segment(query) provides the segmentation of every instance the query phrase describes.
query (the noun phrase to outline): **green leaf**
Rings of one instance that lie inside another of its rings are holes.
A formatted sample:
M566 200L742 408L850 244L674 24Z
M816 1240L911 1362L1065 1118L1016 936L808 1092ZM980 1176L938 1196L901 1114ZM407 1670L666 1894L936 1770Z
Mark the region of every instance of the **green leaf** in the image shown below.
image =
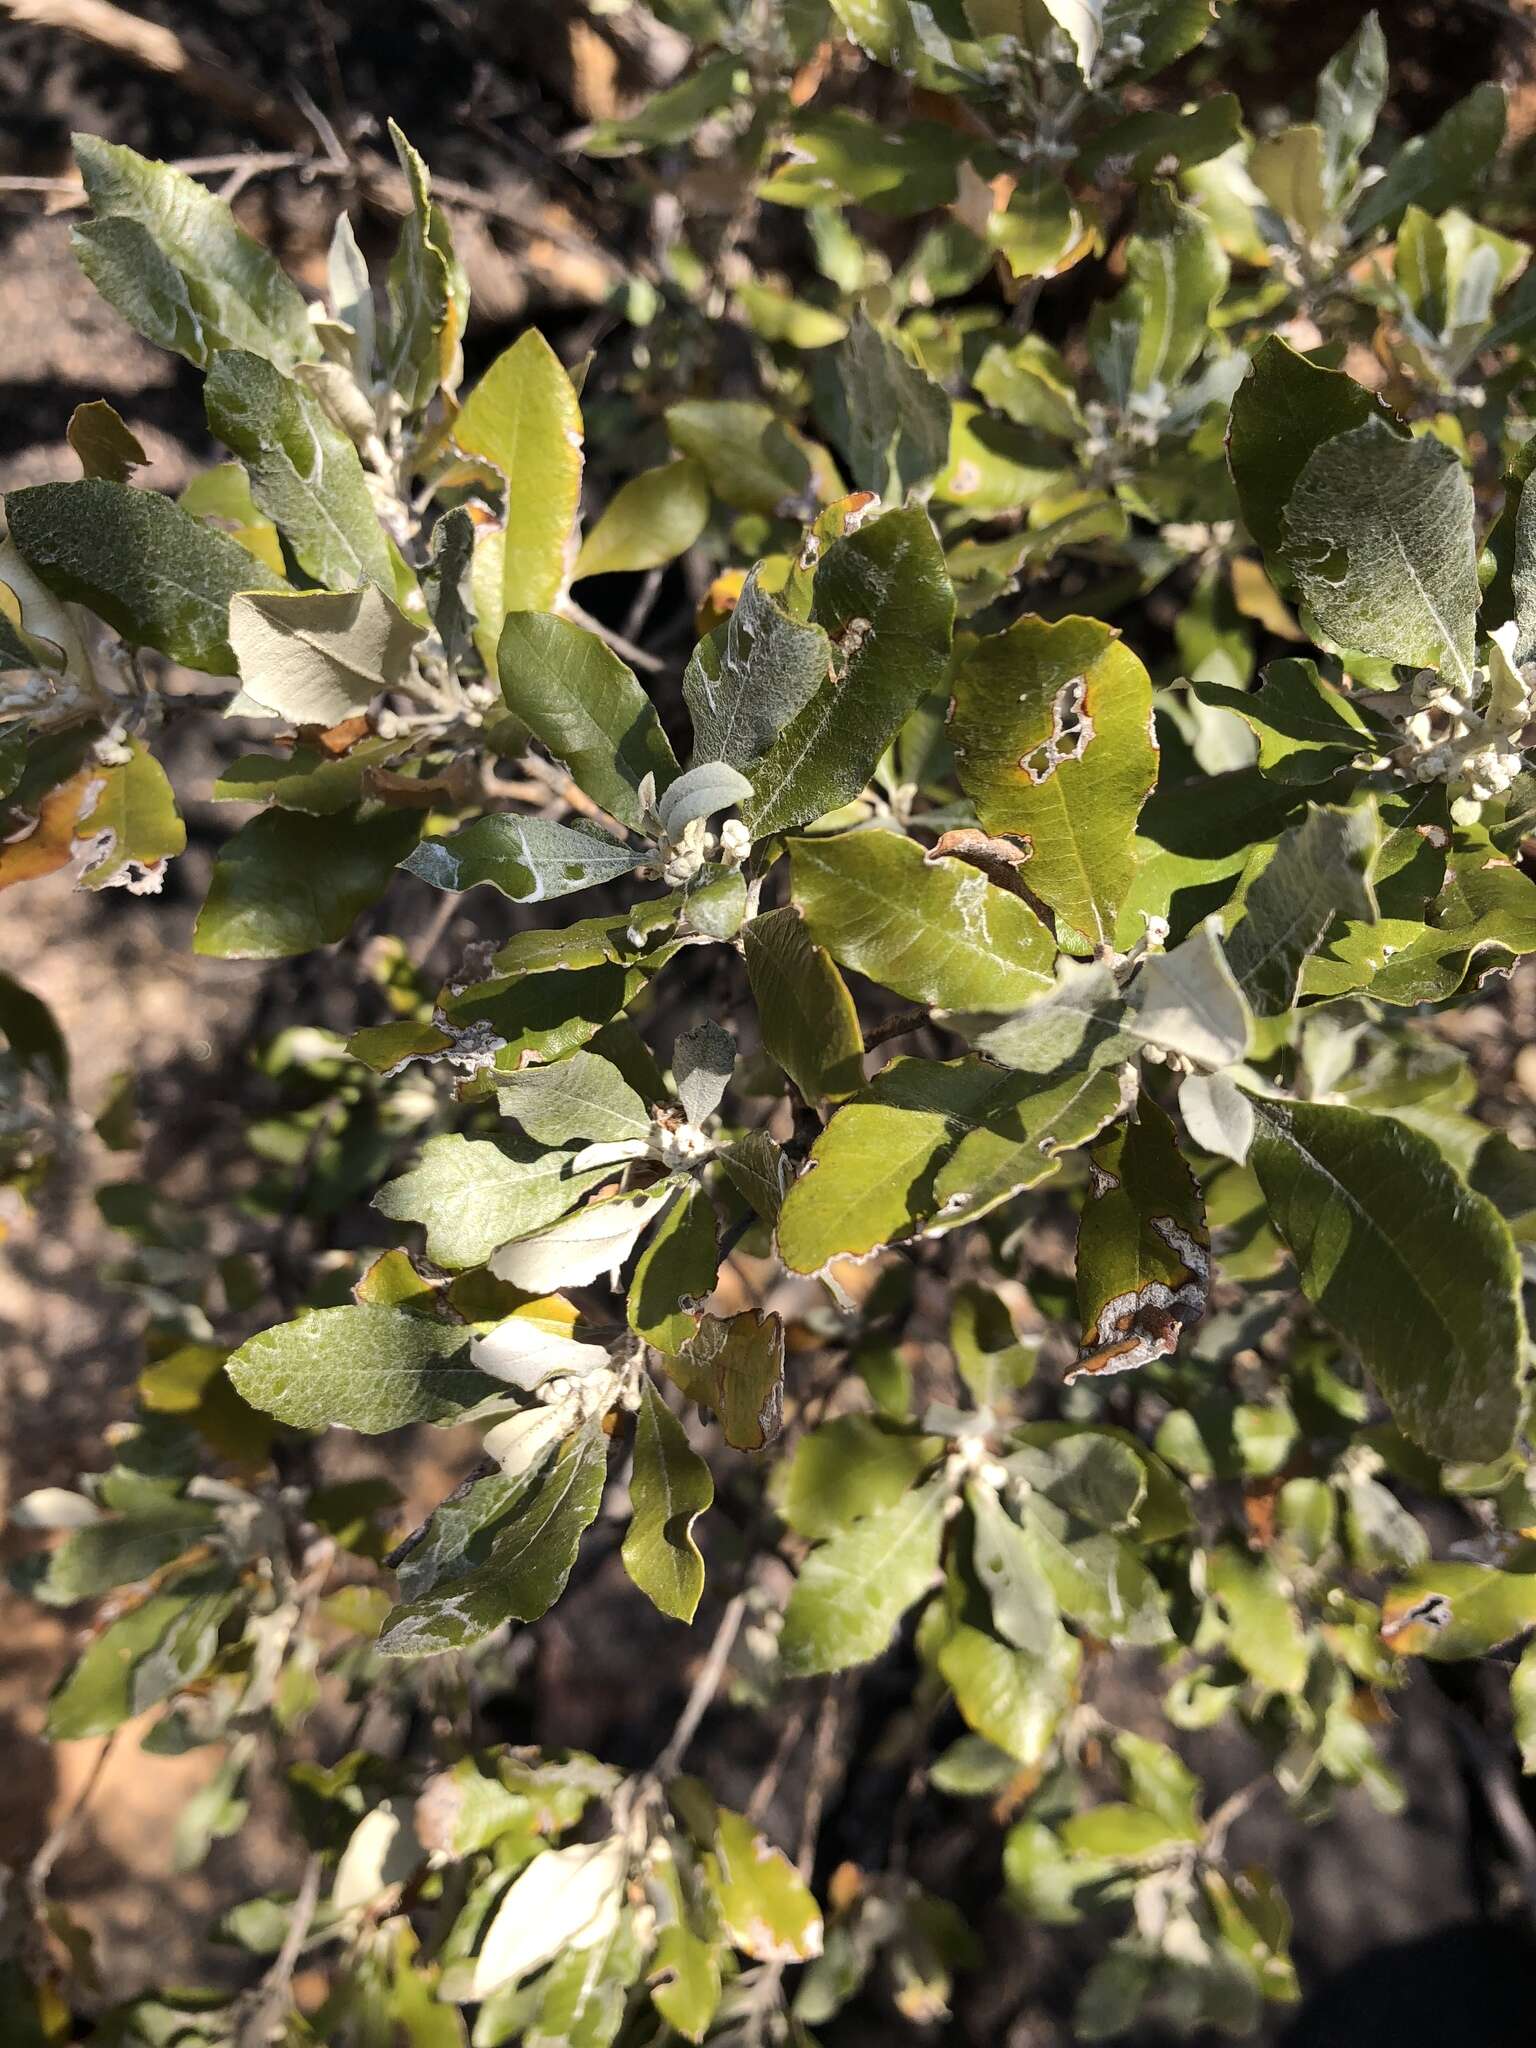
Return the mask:
M76 248L87 274L120 313L156 343L177 349L202 368L216 348L230 346L252 349L285 370L321 354L301 293L266 250L238 227L228 205L189 175L95 136L76 134L74 152L96 220L77 233ZM159 253L149 257L145 240Z
M87 854L80 880L91 889L126 884L133 892L158 887L163 862L185 851L187 834L166 772L141 740L131 743L127 760L94 767L91 781L97 792L92 809L75 826L75 844Z
M747 75L737 55L722 52L709 58L687 76L651 95L636 113L625 118L597 121L582 145L584 154L602 158L625 154L644 147L687 143L710 115L737 100L747 88Z
M1398 151L1381 179L1364 192L1348 221L1351 239L1358 239L1381 227L1394 227L1410 202L1434 215L1475 186L1496 157L1504 138L1506 115L1504 90L1497 83L1483 82L1450 109L1427 135L1411 139Z
M892 511L845 533L827 548L816 569L811 620L828 634L835 648L832 670L815 695L789 723L752 773L758 795L742 811L756 838L791 828L838 808L861 792L894 734L921 700L944 686L953 616L953 597L936 534L924 511L915 506Z
M721 1992L720 1946L716 1918L690 1864L687 1882L680 1869L678 1855L668 1832L652 1838L649 1863L654 1895L660 1892L657 1940L649 1974L651 2003L669 2026L693 2042L703 2041L718 2008Z
M1078 1642L1057 1623L1041 1653L1010 1647L977 1628L962 1624L954 1629L937 1656L939 1672L954 1693L956 1705L970 1728L1027 1768L1037 1768L1044 1763L1063 1715L1072 1702L1081 1653Z
M896 1503L864 1517L814 1550L801 1570L785 1614L779 1652L785 1670L791 1677L840 1670L878 1656L889 1644L905 1611L929 1589L936 1579L950 1484L942 1475L911 1491Z
M496 1387L469 1362L470 1329L415 1312L386 1306L353 1304L316 1311L253 1337L232 1354L226 1367L232 1384L251 1405L297 1428L337 1425L374 1435L415 1423L448 1421Z
M492 646L508 613L550 611L560 596L568 568L581 487L583 425L577 394L562 364L541 334L531 328L496 360L465 401L452 429L457 448L488 461L507 484L502 527L483 529L476 548L474 588L483 634Z
M797 910L788 907L752 918L743 931L743 945L749 982L758 1013L765 1051L786 1071L808 1104L849 1095L863 1085L863 1041L854 1001L825 948L814 944Z
M178 1691L202 1671L216 1652L218 1625L234 1602L220 1573L182 1580L176 1591L153 1594L98 1632L49 1700L45 1731L50 1742L104 1735Z
M230 600L241 590L277 591L287 588L233 539L213 529L163 496L99 478L43 485L6 493L5 512L11 538L28 564L57 595L88 606L132 644L155 648L189 667L214 674L234 675L238 664L227 638Z
M1281 552L1308 606L1327 633L1343 646L1398 663L1449 669L1460 683L1470 688L1476 613L1480 597L1471 482L1458 456L1435 436L1407 437L1372 418L1318 446L1307 459L1283 508Z
M582 1536L597 1514L606 1477L607 1439L599 1428L586 1428L568 1441L554 1462L519 1498L510 1516L499 1525L482 1559L420 1598L397 1605L386 1619L377 1646L386 1655L419 1656L472 1647L509 1619L536 1621L560 1597L574 1565Z
M1190 685L1200 703L1233 711L1249 725L1258 742L1260 772L1279 783L1308 787L1330 781L1363 754L1374 751L1372 730L1348 696L1321 677L1314 661L1288 657L1268 664L1259 690L1255 694L1206 681Z
M1317 448L1374 418L1389 426L1394 418L1383 402L1340 371L1325 369L1271 334L1255 350L1247 375L1234 396L1228 435L1228 459L1247 528L1269 557L1280 557L1284 538L1283 516L1304 468Z
M801 440L764 404L742 400L688 400L667 408L667 428L675 448L701 465L713 494L736 509L789 516L802 511L812 483L811 466Z
M1023 1528L1006 1512L991 1488L977 1485L966 1490L973 1520L973 1563L976 1576L987 1595L994 1627L1005 1642L1038 1658L1047 1655L1060 1631L1055 1599L1040 1566L1036 1552Z
M380 1188L372 1205L392 1220L425 1224L427 1256L436 1264L456 1270L480 1265L502 1244L558 1220L589 1190L611 1174L610 1167L574 1171L571 1155L529 1142L478 1140L447 1132L428 1139L416 1168Z
M454 507L442 516L431 531L431 553L421 572L422 587L448 664L458 674L475 639L478 621L467 592L474 551L475 527L464 507Z
M1326 141L1320 126L1309 123L1292 125L1258 141L1251 152L1248 169L1256 186L1301 244L1316 243L1330 217L1326 183Z
M893 65L903 55L910 30L908 16L901 0L831 0L832 10L850 37L880 62Z
M1183 1329L1204 1317L1209 1279L1209 1239L1199 1187L1180 1153L1172 1119L1143 1092L1132 1120L1118 1125L1092 1148L1089 1192L1083 1208L1077 1247L1077 1292L1082 1333L1078 1364L1070 1378L1132 1370L1175 1352Z
M859 1257L923 1228L954 1229L1057 1171L1059 1152L1087 1141L1118 1111L1122 1099L1118 1075L1070 1064L1041 1071L1002 1072L985 1060L966 1059L945 1063L902 1058L883 1070L856 1099L837 1111L812 1149L812 1166L790 1187L777 1231L781 1257L792 1270L812 1274L841 1256Z
M1281 1693L1300 1694L1307 1676L1308 1651L1299 1616L1269 1557L1248 1558L1227 1545L1206 1552L1206 1583L1226 1615L1230 1653L1264 1689Z
M751 770L800 711L812 700L831 672L835 652L823 628L794 617L777 596L764 589L756 567L748 575L736 605L727 620L695 649L682 680L693 728L696 762L725 762L740 770Z
M639 791L648 775L661 791L679 774L676 762L653 707L630 669L593 634L552 614L522 611L507 616L496 651L502 690L508 706L587 794L623 823L639 830L643 822Z
M1515 1737L1521 1756L1522 1771L1529 1776L1536 1768L1536 1644L1528 1643L1510 1677L1510 1691Z
M641 473L620 486L593 527L585 534L572 576L573 582L595 575L644 571L663 566L686 552L700 537L709 516L709 486L701 464L686 458Z
M896 1503L942 1452L942 1439L900 1431L872 1416L856 1413L833 1418L799 1437L788 1456L774 1467L769 1484L778 1513L796 1533L809 1539L825 1538L860 1518Z
M275 714L300 725L334 726L365 707L381 692L398 684L406 673L412 649L423 635L376 585L354 590L238 594L230 603L228 633L246 695Z
M203 395L210 429L246 466L255 503L277 524L303 571L328 588L347 591L369 581L391 595L395 588L394 563L354 446L307 391L257 354L229 349L213 356Z
M1367 872L1375 846L1375 822L1369 811L1341 811L1312 807L1301 825L1291 827L1280 839L1274 855L1247 891L1243 912L1228 940L1227 957L1240 989L1259 1016L1279 1015L1294 1006L1306 962L1318 950L1335 916L1368 924L1375 923L1376 907Z
M749 1310L727 1317L705 1314L679 1357L669 1360L669 1370L688 1397L715 1412L727 1442L735 1449L758 1451L778 1435L782 1419L784 1360L784 1328L777 1313L764 1315Z
M731 1943L758 1963L792 1964L804 1962L820 1953L823 1935L822 1915L809 1888L782 1851L768 1843L752 1820L723 1806L717 1812L713 1849L704 1857L704 1868Z
M686 1622L692 1619L704 1586L704 1563L692 1533L695 1520L711 1505L715 1492L708 1467L690 1445L682 1425L664 1403L649 1375L641 1379L630 1490L633 1516L621 1550L627 1574L662 1613Z
M87 477L103 477L119 483L126 482L133 470L146 464L149 459L141 444L113 407L104 400L95 400L77 406L71 416L67 430L67 437Z
M1131 393L1155 392L1176 386L1208 344L1212 306L1225 287L1230 267L1212 226L1197 208L1180 203L1167 186L1155 186L1141 208L1145 228L1126 243L1127 290L1108 311L1111 330L1129 325L1135 333L1128 388Z
M1520 1304L1519 1260L1507 1227L1491 1203L1465 1186L1429 1140L1394 1119L1334 1104L1259 1102L1252 1159L1274 1227L1295 1256L1302 1289L1343 1338L1359 1350L1403 1432L1441 1458L1485 1461L1507 1450L1518 1422L1524 1330Z
M799 839L792 843L792 891L811 939L826 947L835 960L912 1000L947 1009L1010 1009L1053 987L1054 942L1026 903L962 862L926 857L914 840L886 830L870 830L831 837Z
M986 831L1026 839L1032 852L1023 874L1030 888L1089 943L1108 942L1135 868L1135 820L1157 773L1158 753L1150 733L1151 685L1146 671L1109 625L1077 616L1052 622L1031 616L971 649L956 669L952 727L959 778Z
M396 124L389 121L389 134L409 186L412 207L403 224L388 275L390 323L385 354L385 373L410 414L425 409L440 388L451 388L457 381L460 343L468 304L468 286L457 263L446 218L432 199L427 167Z
M668 1355L678 1353L695 1335L698 1319L688 1304L701 1302L714 1290L720 1263L715 1212L706 1191L695 1182L684 1187L656 1229L638 1260L628 1296L628 1319L631 1329Z
M275 809L253 818L222 846L194 932L193 951L209 957L265 959L287 957L344 938L358 915L381 896L397 864L414 843L421 824L418 812L384 810L369 818L352 811L323 817Z
M68 1100L70 1081L69 1048L48 1005L8 974L0 972L0 1032L16 1062L39 1078L51 1096L60 1101Z
M1316 120L1324 138L1324 180L1330 206L1336 212L1350 193L1361 157L1373 134L1386 94L1388 79L1387 47L1375 11L1367 14L1356 33L1330 61L1318 79Z
M1536 950L1536 885L1517 868L1497 864L1480 867L1458 867L1431 911L1434 922L1426 927L1404 919L1394 925L1395 951L1366 979L1372 999L1405 1006L1444 999L1456 993L1472 970L1482 971Z
M823 209L839 203L861 204L883 214L904 217L948 204L956 198L958 166L968 155L970 138L942 122L906 119L894 130L845 106L819 112L807 109L787 141L787 158L759 188L761 198L774 204Z
M853 483L896 505L929 483L947 463L949 443L950 402L943 389L909 358L896 339L874 326L860 308L846 336L828 360L825 396L830 436L845 450Z
M649 1109L611 1062L595 1054L579 1050L562 1061L497 1077L500 1111L520 1123L528 1137L548 1146L566 1144L581 1137L596 1141L648 1140L653 1127Z
M442 890L462 891L488 883L516 903L538 903L602 884L634 871L646 858L646 851L633 849L592 827L564 825L551 819L502 814L484 817L445 837L422 840L402 864L406 871Z

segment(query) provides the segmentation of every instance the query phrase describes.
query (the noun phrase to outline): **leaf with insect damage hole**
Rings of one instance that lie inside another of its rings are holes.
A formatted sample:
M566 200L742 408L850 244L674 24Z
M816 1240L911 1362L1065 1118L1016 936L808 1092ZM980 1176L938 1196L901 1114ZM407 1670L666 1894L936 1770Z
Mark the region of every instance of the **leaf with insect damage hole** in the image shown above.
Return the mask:
M1483 1461L1500 1457L1510 1445L1521 1410L1521 1368L1524 1340L1519 1258L1508 1228L1492 1204L1461 1181L1430 1140L1393 1118L1332 1104L1255 1101L1256 1131L1250 1156L1273 1226L1294 1255L1302 1289L1327 1321L1358 1350L1403 1432L1438 1458Z
M639 830L643 821L640 789L649 777L657 790L665 790L678 775L677 763L654 710L631 669L593 634L549 613L516 610L505 619L495 655L505 702L586 794L626 825Z
M93 769L88 789L95 793L92 806L75 827L75 849L87 857L80 879L90 889L124 885L133 893L158 893L166 861L184 852L187 836L167 773L142 740L132 742L125 760Z
M1109 941L1134 871L1136 818L1157 774L1158 753L1151 734L1152 696L1148 673L1110 626L1075 616L1053 622L1027 615L1004 632L978 643L960 663L955 678L952 729L959 778L987 832L1028 839L1032 852L1020 875L1032 892L1057 913L1062 925L1092 947Z
M553 1463L522 1491L511 1514L499 1524L482 1559L452 1576L441 1577L429 1593L394 1608L386 1618L377 1644L387 1655L418 1656L471 1647L509 1619L529 1621L539 1618L559 1598L574 1565L581 1537L597 1514L606 1475L608 1440L599 1427L588 1426L568 1440Z
M756 838L793 828L836 809L859 795L900 726L922 698L944 687L955 603L938 537L925 512L913 505L848 528L828 546L816 565L810 619L828 635L834 649L831 669L804 707L787 725L752 772L756 792L742 814Z
M724 1807L717 1809L713 1844L703 1857L704 1871L732 1944L759 1963L804 1963L822 1952L823 1919L811 1891L782 1851L768 1843L752 1819Z
M1020 897L992 884L981 871L956 861L927 859L917 841L879 829L792 842L793 897L803 912L809 937L825 946L834 959L914 1001L945 1009L1010 1010L1053 987L1054 942L1037 916Z
M795 1677L840 1670L878 1656L889 1644L906 1610L929 1590L936 1580L947 1505L953 1489L943 1473L837 1532L811 1554L802 1568L786 1611L779 1652L786 1672Z
M745 1311L725 1318L706 1313L679 1355L668 1361L668 1369L686 1397L715 1412L727 1442L739 1450L761 1450L778 1435L782 1418L784 1355L784 1327L778 1315Z
M1391 1588L1382 1602L1381 1636L1389 1649L1400 1655L1420 1655L1439 1662L1483 1656L1536 1625L1536 1573L1504 1571L1473 1562L1442 1560L1424 1563Z
M518 903L536 903L578 892L633 872L647 857L646 850L633 848L581 820L567 826L553 819L497 814L483 817L446 836L422 840L403 864L405 870L441 890L463 891L486 883Z
M704 1563L693 1535L694 1522L713 1502L714 1486L708 1467L690 1445L683 1427L667 1407L653 1381L647 1375L641 1379L630 1490L633 1516L622 1546L622 1561L631 1579L663 1614L691 1622L704 1586Z
M1183 1329L1204 1316L1209 1275L1209 1239L1199 1187L1179 1152L1172 1119L1145 1093L1137 1103L1134 1120L1123 1121L1095 1145L1090 1156L1090 1185L1080 1221L1077 1255L1077 1290L1082 1331L1079 1362L1068 1379L1136 1369L1175 1350Z

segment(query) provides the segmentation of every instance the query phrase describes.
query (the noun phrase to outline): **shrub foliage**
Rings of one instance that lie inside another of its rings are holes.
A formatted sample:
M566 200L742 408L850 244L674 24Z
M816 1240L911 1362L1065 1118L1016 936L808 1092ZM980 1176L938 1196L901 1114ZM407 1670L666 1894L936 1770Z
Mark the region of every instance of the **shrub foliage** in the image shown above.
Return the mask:
M332 957L384 1017L343 1040L303 1020L255 1052L278 1108L249 1129L266 1256L222 1259L207 1220L133 1181L103 1192L146 1328L146 1364L108 1469L22 1499L25 1589L82 1620L47 1732L216 1755L176 1837L184 1868L245 1825L252 1785L281 1777L303 1876L227 1914L251 1988L155 1993L109 2011L42 1884L20 1901L0 1992L8 2039L162 2043L806 2043L852 1999L920 2028L985 1959L963 1914L908 1874L912 1827L958 1809L1020 1915L1098 1928L1075 2030L1100 2040L1151 2012L1240 2034L1295 1992L1284 1899L1226 1846L1240 1806L1263 1790L1313 1818L1346 1786L1400 1804L1380 1729L1412 1658L1483 1658L1536 1623L1524 1283L1536 1169L1478 1110L1472 1073L1434 1020L1536 946L1527 737L1536 675L1536 521L1523 502L1536 268L1499 227L1503 94L1485 84L1407 142L1378 127L1389 66L1374 16L1325 68L1305 119L1255 135L1220 80L1234 21L1197 0L657 0L696 47L677 82L584 139L605 177L735 194L632 269L593 358L570 364L531 330L464 388L465 280L426 165L394 131L410 205L385 274L370 277L345 216L313 301L192 177L86 135L78 261L123 318L198 369L222 461L173 499L132 482L144 451L103 401L69 422L82 476L9 493L0 548L0 887L77 863L82 886L155 892L188 836L160 754L169 717L228 717L242 747L212 791L248 814L220 845L193 939L202 955L267 962L343 941L386 895L472 892L494 935L440 988L387 937ZM689 1704L651 1767L486 1744L476 1705L512 1686L570 1580L610 1559L613 1538L637 1601L703 1629ZM865 1665L881 1658L904 1691L890 1751L906 1778L883 1859L829 1871L817 1832ZM5 1167L25 1196L69 1122L67 1053L44 1006L5 979ZM413 1527L395 1438L336 1480L322 1432L385 1438L419 1424L478 1432L465 1480ZM712 1791L699 1717L726 1698L758 1719L763 1795L736 1811ZM1217 1721L1241 1723L1264 1761L1253 1788L1218 1806L1178 1746ZM371 1241L276 1284L284 1219L330 1221L372 1197ZM1113 1722L1103 1679L1131 1651L1170 1740ZM1511 1672L1514 1738L1536 1758L1536 1655ZM648 627L659 589L697 617L692 648ZM408 1732L394 1748L365 1739L381 1699ZM125 1102L99 1128L132 1144Z

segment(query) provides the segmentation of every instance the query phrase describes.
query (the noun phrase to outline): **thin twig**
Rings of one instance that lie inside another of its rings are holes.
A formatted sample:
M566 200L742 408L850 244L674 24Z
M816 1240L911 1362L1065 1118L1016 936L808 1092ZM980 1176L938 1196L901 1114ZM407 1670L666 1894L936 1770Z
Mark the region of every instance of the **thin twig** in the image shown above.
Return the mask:
M234 2048L268 2048L275 2025L291 1995L291 1983L298 1959L310 1932L319 1896L322 1866L320 1852L311 1852L303 1871L282 1946L252 1996L248 2011L238 2024Z
M1276 1783L1273 1777L1264 1775L1256 1778L1234 1792L1219 1806L1206 1824L1202 1845L1202 1854L1211 1859L1219 1858L1224 1851L1226 1838L1231 1828L1248 1810L1260 1795Z
M803 1882L810 1883L826 1799L840 1771L837 1746L842 1700L841 1681L835 1677L826 1683L814 1731L812 1753L807 1783L796 1866Z
M700 1724L723 1680L731 1651L745 1614L746 1595L738 1592L724 1609L713 1640L670 1739L653 1766L652 1775L661 1779L675 1775Z
M759 1778L745 1809L746 1817L756 1825L765 1817L775 1795L790 1757L798 1744L809 1718L809 1701L801 1699L786 1717L771 1759Z
M30 1863L27 1876L28 1892L35 1911L41 1916L48 1880L56 1863L70 1843L98 1787L107 1763L122 1731L119 1727L106 1736L74 1801L48 1834Z

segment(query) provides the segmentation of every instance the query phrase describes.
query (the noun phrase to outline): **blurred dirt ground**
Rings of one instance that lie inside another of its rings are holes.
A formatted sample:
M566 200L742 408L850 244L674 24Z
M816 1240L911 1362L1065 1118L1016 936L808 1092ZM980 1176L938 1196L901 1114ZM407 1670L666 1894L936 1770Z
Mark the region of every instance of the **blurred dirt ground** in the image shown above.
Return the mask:
M235 819L205 800L229 744L216 722L189 717L169 728L174 781L190 795L191 845L161 900L75 892L66 873L0 898L0 963L51 1003L70 1044L83 1127L126 1067L139 1077L148 1157L112 1154L84 1127L35 1214L0 1244L0 1497L104 1463L103 1430L123 1416L139 1359L137 1313L100 1278L115 1249L93 1202L100 1181L143 1172L194 1205L236 1173L248 1044L293 1021L352 1022L353 985L327 974L194 958L188 936L214 844ZM259 0L164 0L139 12L175 28L200 58L279 96L289 116L301 92L366 142L393 111L441 174L489 196L490 206L454 210L476 297L470 356L482 362L530 317L589 346L629 223L610 176L594 178L559 149L561 137L672 74L685 53L675 37L628 32L624 11L559 0L382 0L274 8ZM1303 1983L1323 1988L1295 2026L1294 2048L1502 2042L1510 1986L1536 2011L1536 1982L1510 1844L1490 1819L1507 1786L1459 1734L1455 1701L1422 1671L1400 1702L1390 1750L1411 1791L1406 1814L1387 1820L1352 1794L1324 1826L1302 1831L1264 1799L1237 1825L1239 1852L1275 1871L1294 1904ZM68 213L45 213L46 198L0 195L0 488L72 472L63 428L77 402L109 396L151 456L140 482L175 490L210 456L194 374L140 342L93 293L68 255ZM274 1787L259 1788L253 1823L190 1877L172 1869L174 1819L214 1760L140 1756L130 1727L110 1755L52 1889L98 1935L104 1990L115 1996L230 1968L207 1938L210 1919L232 1899L293 1877ZM69 128L88 127L161 156L207 155L273 145L272 134L92 44L12 21L0 0L0 175L63 178ZM627 1594L612 1548L545 1627L536 1683L505 1735L588 1745L624 1764L646 1760L651 1727L667 1723L710 1626L685 1637ZM916 1849L925 1880L963 1903L997 1961L962 1993L947 2039L1020 2048L1065 2048L1067 2012L1089 1953L1073 1935L1024 1927L998 1902L994 1855L959 1811ZM41 1742L41 1704L75 1641L76 1622L0 1595L0 1863L22 1864L93 1779L99 1745ZM1387 4L1388 35L1407 52L1398 87L1403 122L1420 128L1480 76L1519 70L1522 7ZM1536 1141L1536 967L1489 988L1448 1026L1477 1069L1489 1111L1522 1142ZM1240 89L1277 102L1312 76L1363 10L1270 0L1256 10L1271 32ZM237 200L243 219L313 281L338 204L336 188L291 177L249 182ZM763 1766L761 1727L726 1708L710 1716L698 1753L722 1796L743 1795ZM1254 1774L1245 1739L1217 1729L1196 1746L1216 1799ZM409 1485L424 1507L456 1477L467 1448L449 1436L422 1448ZM854 1857L881 1817L850 1803L837 1814L829 1854ZM1149 1695L1127 1663L1112 1710L1150 1727ZM380 919L411 941L429 911L403 894ZM899 1659L864 1711L892 1711L911 1675ZM1536 89L1516 78L1515 133L1536 127ZM390 222L379 211L362 217L364 239L382 247ZM865 1801L896 1795L873 1771ZM859 1755L876 1747L879 1721L859 1733Z

